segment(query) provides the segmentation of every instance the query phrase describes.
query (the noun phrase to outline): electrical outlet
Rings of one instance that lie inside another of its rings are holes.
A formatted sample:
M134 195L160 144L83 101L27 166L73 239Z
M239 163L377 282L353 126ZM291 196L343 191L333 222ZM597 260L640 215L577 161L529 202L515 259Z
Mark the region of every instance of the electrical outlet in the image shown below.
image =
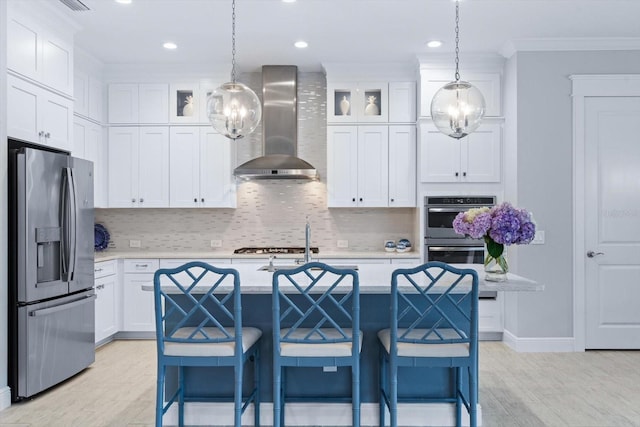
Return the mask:
M348 240L338 240L337 243L337 247L340 248L348 248Z
M222 246L222 240L211 240L210 243L210 247L213 248L221 248Z
M337 366L323 366L323 372L337 372Z
M545 231L541 230L537 230L535 234L534 238L531 242L531 244L544 244L545 242Z
M134 248L140 248L141 246L141 241L139 240L129 240L129 247Z

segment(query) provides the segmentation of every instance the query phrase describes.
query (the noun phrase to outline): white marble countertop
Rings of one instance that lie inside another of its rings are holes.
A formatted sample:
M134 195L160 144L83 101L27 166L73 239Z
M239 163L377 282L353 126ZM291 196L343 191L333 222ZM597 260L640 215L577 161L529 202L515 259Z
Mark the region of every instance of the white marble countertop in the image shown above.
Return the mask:
M389 264L382 265L370 264L360 264L358 268L361 294L373 294L388 293L390 289L391 273L400 266ZM472 264L460 264L455 267L473 269L477 271L480 284L480 291L504 291L508 292L537 291L544 291L544 285L523 277L508 272L507 281L501 282L491 282L484 279L485 274L482 265ZM263 264L244 263L231 266L240 273L241 286L243 294L270 294L272 289L272 272L258 270ZM443 279L442 284L435 288L433 292L439 292L452 282ZM143 290L153 291L153 283L142 285ZM221 292L228 292L233 284L229 283L221 288ZM169 293L175 287L167 286L165 290ZM316 290L320 292L325 289L320 285ZM401 289L409 290L412 288L401 286ZM464 286L459 291L465 291Z
M107 250L100 252L95 252L94 257L95 262L107 261L117 259L190 259L194 260L203 259L269 259L269 254L235 254L231 251L146 251L142 250L138 251L127 251ZM412 251L402 253L396 252L373 251L321 252L317 254L313 254L313 259L368 259L420 259L420 252ZM276 258L280 260L287 259L298 259L302 258L302 254L278 254Z

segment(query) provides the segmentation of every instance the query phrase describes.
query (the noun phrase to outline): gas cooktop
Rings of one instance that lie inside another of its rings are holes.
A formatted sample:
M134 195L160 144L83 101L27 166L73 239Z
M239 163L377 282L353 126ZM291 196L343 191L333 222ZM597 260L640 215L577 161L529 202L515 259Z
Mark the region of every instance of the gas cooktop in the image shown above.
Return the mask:
M305 247L243 247L238 249L234 250L234 254L305 254ZM310 251L315 254L319 253L318 247L311 247Z

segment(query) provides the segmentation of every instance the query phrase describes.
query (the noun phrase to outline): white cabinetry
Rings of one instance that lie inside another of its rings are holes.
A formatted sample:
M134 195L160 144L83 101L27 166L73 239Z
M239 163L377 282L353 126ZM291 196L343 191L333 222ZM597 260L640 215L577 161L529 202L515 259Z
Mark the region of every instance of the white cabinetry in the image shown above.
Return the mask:
M135 84L115 83L109 85L108 92L108 121L112 124L166 124L169 120L169 84Z
M382 122L387 122L389 117L388 108L388 82L345 82L343 83L329 83L327 91L327 122L332 123Z
M75 114L86 117L99 123L103 122L102 113L103 89L102 82L98 79L85 73L76 71L74 75L74 99L75 97L74 110Z
M499 72L484 73L478 72L465 72L462 80L467 81L479 89L485 99L486 107L485 116L492 117L498 117L502 115L501 104L501 78ZM434 70L421 68L420 115L426 117L431 116L430 109L431 102L436 92L446 84L452 81L454 77L454 71Z
M7 68L20 75L55 90L69 95L73 93L73 32L67 22L60 22L59 16L52 17L49 13L49 7L44 4L21 1L9 1L8 6L7 31Z
M389 207L415 207L416 203L416 129L414 125L389 125L389 171L388 175L389 183Z
M107 207L107 200L105 175L105 171L103 166L106 152L102 143L103 130L102 126L86 119L76 116L74 120L73 146L72 153L73 156L85 159L93 162L94 170L94 207Z
M69 98L59 95L48 90L12 75L7 75L7 132L8 136L64 150L71 150L71 143L73 124L73 101Z
M328 191L328 207L375 207L388 206L388 126L328 126L328 175L327 179Z
M397 125L385 126L372 125L368 126L328 126L328 175L327 179L329 207L415 207L415 190L416 146L415 125Z
M111 127L109 131L108 156L108 181L109 207L169 207L169 127Z
M170 207L236 207L235 181L232 173L231 164L232 157L235 153L235 145L227 138L217 133L209 126L186 127L171 127L170 134Z
M430 123L421 124L421 182L501 182L501 154L502 124L484 122L476 131L458 141L441 133Z
M416 119L417 99L416 82L389 82L389 116L388 121L391 123L415 123Z
M155 330L154 293L149 291L142 290L142 285L148 285L153 284L154 274L160 265L158 259L125 259L124 264L123 301L123 328L125 332L150 332Z
M116 302L118 298L118 289L117 262L115 260L95 263L94 271L96 300L95 305L95 342L100 343L112 336L118 331L118 322L119 306Z

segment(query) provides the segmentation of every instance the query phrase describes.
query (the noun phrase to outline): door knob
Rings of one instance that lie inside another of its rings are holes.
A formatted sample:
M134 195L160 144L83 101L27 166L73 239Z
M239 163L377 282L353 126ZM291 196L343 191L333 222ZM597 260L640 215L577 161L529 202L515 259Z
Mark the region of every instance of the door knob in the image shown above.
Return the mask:
M587 257L592 258L593 258L600 255L604 255L604 253L602 252L595 252L591 250L587 252Z

